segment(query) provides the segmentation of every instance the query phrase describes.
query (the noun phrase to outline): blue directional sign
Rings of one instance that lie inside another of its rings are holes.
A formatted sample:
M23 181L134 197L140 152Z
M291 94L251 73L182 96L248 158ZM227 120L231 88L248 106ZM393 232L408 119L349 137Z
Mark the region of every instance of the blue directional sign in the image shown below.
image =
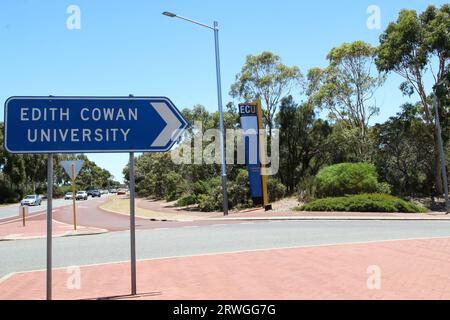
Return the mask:
M5 149L12 153L74 153L115 152L163 152L169 150L188 126L187 122L172 102L167 97L11 97L5 103Z

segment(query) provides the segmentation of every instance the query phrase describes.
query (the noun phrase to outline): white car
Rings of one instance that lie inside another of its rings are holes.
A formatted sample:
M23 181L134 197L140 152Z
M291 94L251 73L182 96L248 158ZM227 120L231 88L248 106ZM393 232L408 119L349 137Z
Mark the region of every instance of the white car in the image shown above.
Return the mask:
M28 195L21 201L21 205L23 206L27 205L28 206L38 206L40 205L42 200L39 195Z
M72 200L73 198L73 193L71 192L67 192L64 197L65 200Z
M76 200L86 200L88 199L88 195L86 191L78 191L76 194Z

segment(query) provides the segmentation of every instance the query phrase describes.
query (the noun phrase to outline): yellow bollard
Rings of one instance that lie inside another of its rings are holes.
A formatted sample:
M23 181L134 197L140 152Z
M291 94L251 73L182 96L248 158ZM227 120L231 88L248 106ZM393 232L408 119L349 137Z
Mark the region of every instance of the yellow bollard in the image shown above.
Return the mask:
M23 227L25 227L26 223L25 211L25 207L23 205L22 207L22 217Z

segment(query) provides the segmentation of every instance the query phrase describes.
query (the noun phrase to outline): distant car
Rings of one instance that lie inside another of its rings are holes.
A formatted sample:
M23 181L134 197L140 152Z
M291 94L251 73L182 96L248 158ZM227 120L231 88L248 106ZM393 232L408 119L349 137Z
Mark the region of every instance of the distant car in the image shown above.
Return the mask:
M117 189L113 189L109 191L111 192L109 193L113 193L113 194L117 193Z
M128 192L127 191L126 189L120 189L118 190L117 191L117 195L124 195Z
M88 199L88 195L86 191L78 191L76 194L76 200L86 200Z
M42 201L41 197L38 195L28 195L21 201L21 205L23 206L27 205L28 206L37 206L41 205L41 201Z
M67 192L64 197L65 200L72 200L73 198L73 193L71 192Z
M91 190L90 193L88 191L88 195L90 195L92 197L101 197L101 194L99 190Z

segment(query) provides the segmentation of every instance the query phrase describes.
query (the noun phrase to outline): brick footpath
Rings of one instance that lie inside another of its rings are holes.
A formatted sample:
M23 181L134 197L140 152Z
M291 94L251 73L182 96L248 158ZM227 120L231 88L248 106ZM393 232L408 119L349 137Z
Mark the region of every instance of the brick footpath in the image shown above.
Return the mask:
M335 299L450 299L450 238L376 242L372 243L336 245L221 254L139 261L137 266L138 276L138 295L134 299ZM80 271L81 289L69 289L66 284L73 279L66 268L54 270L54 299L85 299L106 298L129 299L129 263L115 263L102 265L81 267ZM45 299L45 271L38 271L14 274L0 282L0 299ZM370 266L380 270L381 289L369 289L367 285L368 279L372 276Z

